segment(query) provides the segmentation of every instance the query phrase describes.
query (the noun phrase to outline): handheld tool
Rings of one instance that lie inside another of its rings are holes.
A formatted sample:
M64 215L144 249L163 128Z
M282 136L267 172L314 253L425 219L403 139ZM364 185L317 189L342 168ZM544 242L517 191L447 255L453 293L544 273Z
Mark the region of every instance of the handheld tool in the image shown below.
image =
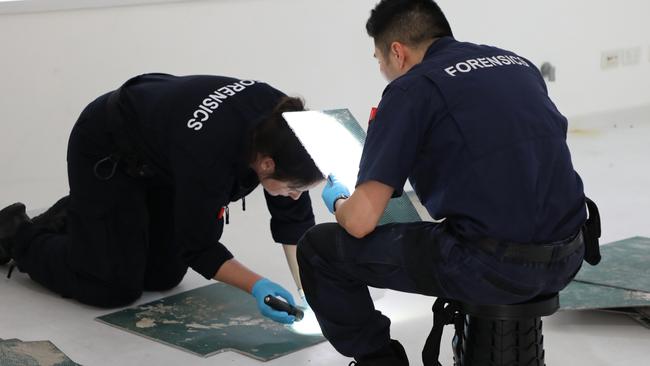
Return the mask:
M297 321L302 320L304 316L304 312L298 308L276 297L268 295L264 299L264 303L276 310L286 312L290 315L293 315Z

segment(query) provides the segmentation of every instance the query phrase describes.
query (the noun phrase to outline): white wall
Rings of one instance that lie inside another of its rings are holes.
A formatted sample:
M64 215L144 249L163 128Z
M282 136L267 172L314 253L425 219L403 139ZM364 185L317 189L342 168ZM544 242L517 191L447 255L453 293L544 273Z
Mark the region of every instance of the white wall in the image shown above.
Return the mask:
M155 4L170 2L191 1L196 0L54 0L0 0L0 14L12 14L34 12L65 10L94 8L120 6L128 5Z
M288 93L303 95L312 109L349 107L362 123L367 117L369 108L377 103L384 85L372 55L372 41L365 35L364 24L375 0L219 0L39 13L0 15L0 206L20 199L32 207L44 207L66 192L65 151L69 131L82 108L98 94L114 88L132 75L153 71L177 74L220 74L265 80ZM650 12L650 3L646 0L609 1L599 0L552 0L541 2L514 0L441 0L440 4L447 13L458 39L498 45L518 52L536 62L551 61L558 68L557 81L549 87L560 109L570 116L650 104L650 24L645 18ZM643 52L641 65L604 71L600 69L600 51L641 45Z
M647 18L650 13L650 2L646 0L625 0L616 2L603 0L557 0L535 1L507 0L466 0L462 1L442 0L440 4L447 13L457 38L481 43L492 44L518 52L532 60L539 66L546 61L552 62L557 68L557 81L549 84L549 90L561 111L569 117L589 115L612 110L621 110L650 104L650 23ZM607 70L601 70L601 52L637 47L641 50L640 64Z

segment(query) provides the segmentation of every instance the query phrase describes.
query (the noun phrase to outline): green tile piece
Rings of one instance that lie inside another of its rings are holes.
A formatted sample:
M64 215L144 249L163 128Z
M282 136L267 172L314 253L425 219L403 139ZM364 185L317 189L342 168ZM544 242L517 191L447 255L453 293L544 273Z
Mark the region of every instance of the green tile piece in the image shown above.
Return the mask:
M391 199L383 215L378 222L379 225L390 223L403 223L421 221L422 219L405 193L400 197ZM332 117L349 131L357 140L362 145L365 143L366 133L348 109L325 110L322 112Z
M650 329L650 307L637 307L632 309L632 311L627 315L629 316L643 326L649 329Z
M13 339L0 339L0 343L5 342L22 342L21 340L16 338L11 338Z
M636 315L630 315L631 318L636 321L640 324L646 328L650 329L650 318L640 316Z
M643 309L648 309L647 307L645 308L618 308L602 309L602 311L607 312L621 314L625 315L629 317L650 330L650 317L647 316L647 312Z
M69 358L54 345L48 341L24 342L17 340L5 340L0 342L0 365L5 366L79 366Z
M386 209L378 224L381 225L389 223L404 223L421 221L422 220L413 205L405 193L402 197L394 198L390 200Z
M639 307L650 306L650 293L639 291L631 291L614 287L597 285L574 281L560 292L560 309L565 310L580 310Z
M316 344L326 340L320 335L304 335L295 333L289 328L260 316L253 297L246 293L230 286L220 283L208 285L155 301L96 318L100 321L116 327L183 350L205 357L218 353L231 350L262 361L267 361Z
M634 237L604 245L600 247L602 258L601 262L596 266L584 265L577 275L575 279L582 282L612 286L624 289L650 292L650 238L642 237Z
M647 318L650 318L650 307L639 307L634 310L639 314Z
M626 314L636 314L643 317L650 318L650 307L637 307L633 308L615 308L599 309L605 312L610 312Z

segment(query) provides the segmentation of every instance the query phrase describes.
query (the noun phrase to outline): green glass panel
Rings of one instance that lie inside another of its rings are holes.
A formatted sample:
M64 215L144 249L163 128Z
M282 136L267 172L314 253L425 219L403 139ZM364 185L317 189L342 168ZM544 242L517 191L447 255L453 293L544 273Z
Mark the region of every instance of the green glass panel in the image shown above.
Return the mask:
M5 366L79 366L71 360L54 345L48 341L24 342L14 339L8 340L0 340L0 365Z
M577 275L576 280L589 283L606 285L631 290L650 292L650 238L642 237L634 237L604 245L600 247L602 258L601 262L597 266L592 266L585 264Z
M590 284L577 281L573 281L565 289L560 292L560 308L564 310L580 310L635 307L650 306L650 293L639 291L634 291L613 287Z
M406 194L400 197L391 199L383 215L380 219L379 224L415 222L422 220L418 213ZM332 117L347 129L354 138L362 145L365 143L366 133L348 109L339 109L335 110L327 110L322 112Z
M231 350L262 361L270 360L321 342L325 340L321 335L304 335L296 333L289 328L260 316L253 297L242 291L222 283L215 283L168 297L152 302L96 318L100 321L116 327L189 352L205 357L218 353Z

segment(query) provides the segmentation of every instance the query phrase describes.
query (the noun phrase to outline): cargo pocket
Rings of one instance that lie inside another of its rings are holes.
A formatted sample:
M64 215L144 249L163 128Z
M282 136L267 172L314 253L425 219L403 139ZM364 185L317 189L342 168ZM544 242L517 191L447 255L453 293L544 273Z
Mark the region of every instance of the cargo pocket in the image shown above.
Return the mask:
M118 268L111 250L112 250L109 239L109 227L108 222L111 213L109 208L102 208L83 205L71 205L68 215L68 231L71 239L70 256L71 261L70 265L75 271L86 277L94 278L102 282L109 283L114 278Z

